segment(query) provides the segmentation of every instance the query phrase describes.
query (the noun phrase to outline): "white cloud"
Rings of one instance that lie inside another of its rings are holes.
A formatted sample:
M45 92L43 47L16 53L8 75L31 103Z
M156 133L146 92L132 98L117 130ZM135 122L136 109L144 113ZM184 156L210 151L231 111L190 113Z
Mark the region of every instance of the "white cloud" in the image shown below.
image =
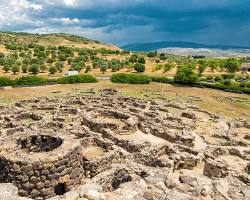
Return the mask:
M29 18L29 13L42 11L43 7L43 6L39 4L36 4L26 0L11 0L7 1L3 0L0 0L1 7L0 8L0 28L4 29L5 28L20 25L24 25L22 26L29 25L33 25L35 26L41 24L41 21L39 20L34 21L30 16Z
M64 0L65 4L68 6L72 6L76 5L76 0Z

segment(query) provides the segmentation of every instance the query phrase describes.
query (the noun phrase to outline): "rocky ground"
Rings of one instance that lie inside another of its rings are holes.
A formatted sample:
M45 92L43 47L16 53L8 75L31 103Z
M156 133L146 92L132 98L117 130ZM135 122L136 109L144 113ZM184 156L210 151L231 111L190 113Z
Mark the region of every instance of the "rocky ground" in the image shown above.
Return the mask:
M46 160L48 156L58 148L63 148L65 143L53 145L47 149L36 143L22 143L18 142L24 135L31 134L57 136L61 134L63 140L67 134L71 141L76 141L73 146L79 142L81 147L79 159L81 163L81 185L65 188L64 194L51 197L50 200L65 199L69 200L86 199L107 199L111 200L122 199L145 199L149 200L160 199L176 199L180 200L195 199L248 200L250 196L250 123L243 119L228 119L203 110L191 104L182 104L169 101L147 101L134 98L124 97L114 90L107 89L99 92L91 91L67 97L47 97L17 102L14 106L1 106L0 113L0 157L31 162L35 160ZM6 179L6 174L12 171L3 172L6 168L2 159L0 163L0 197L8 197L24 199L30 198L37 199L44 199L42 191L47 191L42 178L36 181L30 177L19 182L15 176L10 179ZM53 182L58 182L58 177L53 176L53 170L48 170L50 174L46 175L44 179L49 179ZM29 183L28 197L20 197L23 186ZM72 172L64 172L65 177L71 177ZM21 171L17 172L13 171L21 175L25 175ZM13 185L7 182L12 179ZM46 151L40 154L40 150Z

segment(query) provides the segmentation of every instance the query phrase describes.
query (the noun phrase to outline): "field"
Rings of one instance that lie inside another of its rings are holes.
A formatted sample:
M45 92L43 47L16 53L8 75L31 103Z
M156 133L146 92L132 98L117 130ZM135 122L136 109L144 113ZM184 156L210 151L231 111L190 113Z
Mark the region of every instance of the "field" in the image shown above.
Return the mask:
M0 102L5 104L9 104L13 103L18 100L28 99L33 98L40 96L60 96L67 95L70 93L79 93L91 89L100 90L106 88L113 88L117 89L123 93L124 95L129 96L146 99L157 99L172 100L182 102L189 102L201 107L202 109L222 115L229 117L242 117L250 120L250 95L236 94L211 89L191 88L181 87L177 87L167 84L152 83L149 85L138 85L116 84L112 83L109 81L101 81L97 83L86 84L66 85L59 85L23 88L16 88L5 90L0 91Z

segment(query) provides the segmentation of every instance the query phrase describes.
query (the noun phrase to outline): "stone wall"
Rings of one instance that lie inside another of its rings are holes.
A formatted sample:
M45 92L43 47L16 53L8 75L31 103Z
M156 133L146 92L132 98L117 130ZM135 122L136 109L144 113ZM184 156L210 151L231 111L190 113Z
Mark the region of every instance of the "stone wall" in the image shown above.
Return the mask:
M80 153L81 151L81 147L77 147L71 152L54 162L43 163L39 162L29 163L25 163L20 161L16 161L6 160L4 157L0 158L0 168L4 170L4 172L0 174L0 182L12 182L18 187L19 191L19 195L23 196L27 196L37 200L42 199L46 199L52 197L56 195L61 195L71 190L72 188L81 183L84 172L82 165L82 161Z

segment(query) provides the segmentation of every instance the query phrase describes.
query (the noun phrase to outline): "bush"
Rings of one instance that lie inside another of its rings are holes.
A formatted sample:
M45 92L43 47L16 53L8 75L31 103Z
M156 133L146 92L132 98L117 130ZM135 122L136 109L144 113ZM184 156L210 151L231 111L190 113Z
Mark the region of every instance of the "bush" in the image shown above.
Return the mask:
M97 79L94 77L90 75L74 75L70 76L59 78L57 82L61 84L67 84L82 83L93 83L97 82Z
M151 77L151 78L153 82L164 83L174 83L174 80L170 78L164 77Z
M234 78L236 76L234 74L230 73L228 74L222 74L222 78L225 80L229 79L229 80Z
M175 65L174 63L166 63L163 67L163 73L165 73L169 71L176 66Z
M22 67L22 71L23 73L27 73L29 68L28 65L23 64Z
M236 72L239 71L239 69L240 63L238 59L234 58L230 58L225 62L225 66L224 67L229 71L227 72L234 73Z
M22 76L24 77L17 78L15 81L15 85L26 86L31 86L44 85L48 84L49 81L47 81L49 80L41 77L35 76Z
M39 65L35 64L31 65L29 68L29 72L30 72L35 75L36 74L38 74L40 70Z
M147 63L146 62L145 58L144 57L140 57L138 60L138 63L143 64Z
M50 66L49 69L50 74L55 74L57 72L57 68L54 66Z
M199 83L199 85L203 86L203 87L216 89L232 92L243 93L250 94L250 88L243 88L239 86L235 85L226 85L219 83L215 84L205 83Z
M218 82L222 81L222 77L220 76L216 76L214 80L216 81L214 82Z
M14 75L19 72L20 72L20 66L16 64L12 66L11 71L12 71Z
M113 74L111 77L111 81L115 83L120 83L137 84L149 84L151 80L151 78L145 75L128 74L120 73L118 74Z
M0 77L0 87L7 86L12 86L13 85L13 81L10 79L6 77Z
M176 83L189 84L193 84L197 82L198 80L198 76L197 74L193 72L194 66L190 65L183 65L185 66L178 67L176 75L174 80L175 80Z
M222 83L222 84L227 86L232 84L231 81L232 80L224 80Z
M141 73L145 71L145 65L144 64L136 63L134 66L134 70L137 72L141 72Z

